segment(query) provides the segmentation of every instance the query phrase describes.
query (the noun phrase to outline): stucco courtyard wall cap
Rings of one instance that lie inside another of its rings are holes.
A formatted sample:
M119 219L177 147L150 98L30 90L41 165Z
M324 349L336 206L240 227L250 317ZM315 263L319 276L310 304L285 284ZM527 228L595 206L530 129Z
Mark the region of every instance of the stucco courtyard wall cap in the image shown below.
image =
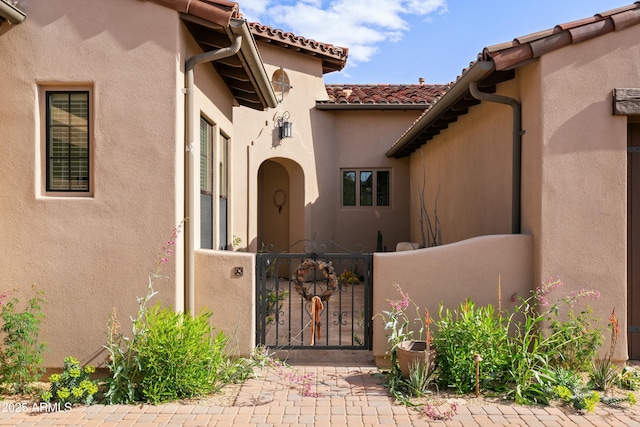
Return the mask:
M225 27L229 25L231 18L235 18L239 17L239 4L236 2L232 2L225 0L148 0L153 2L173 9L177 11L195 16Z
M324 43L298 36L292 33L277 29L254 22L249 24L256 40L286 48L305 54L318 57L322 59L323 69L324 74L335 71L339 71L343 69L346 64L348 53L348 48L341 47L326 43Z
M349 85L329 84L325 86L328 96L328 100L317 100L316 109L326 110L345 109L425 109L439 96L447 89L448 85L434 84L430 85L424 84L411 84L397 85L389 84L367 85Z

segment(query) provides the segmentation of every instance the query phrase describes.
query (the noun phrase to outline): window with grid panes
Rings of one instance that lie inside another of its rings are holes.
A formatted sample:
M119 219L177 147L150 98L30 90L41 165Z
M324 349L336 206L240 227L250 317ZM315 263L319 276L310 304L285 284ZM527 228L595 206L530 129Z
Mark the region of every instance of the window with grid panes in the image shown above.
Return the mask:
M88 192L90 188L89 111L89 91L48 91L46 95L46 187L47 191L75 192Z
M212 124L211 124L205 119L201 117L200 122L200 178L201 192L208 194L211 194L213 190L212 186L213 177L211 169L212 161L213 133L214 129Z
M344 169L341 171L342 179L342 207L353 207L357 206L364 207L371 207L390 206L390 171L381 169Z

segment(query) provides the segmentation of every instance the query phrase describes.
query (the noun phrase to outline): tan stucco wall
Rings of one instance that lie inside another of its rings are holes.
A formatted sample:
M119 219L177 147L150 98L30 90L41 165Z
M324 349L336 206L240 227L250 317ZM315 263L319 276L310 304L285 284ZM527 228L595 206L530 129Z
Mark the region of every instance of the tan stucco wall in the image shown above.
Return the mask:
M413 209L410 201L409 164L408 159L390 159L383 154L391 141L395 141L422 112L418 110L410 111L342 111L331 113L331 118L335 123L331 131L323 135L328 146L332 142L336 147L335 164L332 169L327 168L323 194L331 195L326 202L335 213L331 224L325 224L326 228L334 230L333 239L352 243L352 248L356 244L363 244L366 251L376 251L377 231L382 233L384 246L390 251L395 250L396 244L409 238L409 222L405 220ZM339 171L343 168L351 169L386 168L391 171L391 205L387 207L353 207L341 208L341 193L342 177Z
M282 103L273 109L263 112L238 107L234 111L234 143L231 150L232 162L234 166L232 175L233 191L230 197L230 203L233 207L233 229L229 232L242 239L241 249L257 250L261 248L261 244L258 240L258 171L263 162L268 159L274 159L289 169L304 171L304 176L296 179L289 173L289 177L292 182L291 191L297 192L298 197L287 194L287 205L282 209L289 209L299 219L305 216L305 212L318 196L317 182L313 178L317 172L314 162L314 143L311 131L311 121L309 112L314 106L318 91L324 91L320 61L306 56L294 55L283 49L260 43L258 47L265 64L267 75L271 76L280 66L284 67L292 87ZM293 123L293 137L280 142L275 122L276 118L281 116L287 110L290 114L290 119ZM298 222L296 228L290 228L290 238L302 238L306 232L305 222ZM264 196L270 201L273 194L269 194Z
M374 254L374 268L373 313L380 313L389 309L389 301L401 299L393 285L398 284L420 308L421 316L426 307L434 319L438 320L438 311L441 304L446 308L454 309L471 296L477 305L493 304L498 307L498 281L500 281L503 307L508 310L513 308L514 302L509 298L514 294L527 297L532 286L532 237L524 235L496 235L479 237L442 246L411 251L379 254ZM380 364L388 349L386 334L381 316L374 316L373 325L373 353Z
M180 22L178 13L153 3L124 0L31 0L23 6L29 19L0 36L0 55L3 68L0 90L4 97L0 107L0 142L3 154L0 163L0 228L6 240L0 249L0 290L27 289L34 283L46 293L45 315L41 336L51 349L45 355L45 367L61 367L64 357L71 354L85 362L102 363L107 319L115 306L124 334L130 331L129 317L137 312L137 297L146 295L148 276L159 260L160 250L184 215L184 113L184 57L200 51ZM83 197L53 196L44 193L44 94L47 89L66 89L81 87L91 90L92 194ZM197 105L232 137L231 116L232 98L211 67L196 71ZM158 299L178 309L183 307L183 235L177 241L174 259L162 271L168 278L157 283ZM20 299L28 299L29 293L19 293ZM203 99L204 92L212 101Z
M626 295L626 118L612 116L611 93L614 87L638 87L637 61L640 56L640 28L636 26L546 54L537 61L516 70L516 79L498 85L496 93L518 99L522 104L523 135L522 140L522 232L533 236L533 280L536 284L558 275L566 285L556 297L584 288L595 288L602 292L602 297L590 304L602 321L600 325L604 332L610 311L615 307L625 331ZM474 236L510 232L511 196L510 176L511 110L506 106L484 102L473 107L423 148L426 160L428 183L427 202L433 203L435 187L440 184L438 209L444 243ZM621 334L615 359L626 360L626 334ZM421 155L418 151L411 156L412 178L421 170ZM420 241L416 217L411 217L411 241Z
M273 209L272 194L258 195L258 170L265 160L271 159L282 164L288 170L291 194L284 209L288 211L290 222L289 239L291 243L303 238L331 239L353 250L358 243L364 244L366 251L374 251L376 247L377 231L381 230L386 246L392 251L397 242L409 239L409 229L406 221L397 221L397 218L406 218L409 207L408 192L407 159L400 160L390 159L384 155L388 147L419 115L420 111L373 111L365 112L343 111L320 111L315 108L316 101L327 97L324 85L320 60L259 42L259 49L269 76L282 65L287 74L292 87L282 103L266 112L258 112L239 107L234 111L235 141L233 149L234 166L233 181L236 185L233 192L234 220L233 234L243 239L242 247L253 251L259 250L264 242L259 241L259 215L265 215L263 227L281 228L282 215L270 211L262 212L261 202ZM392 168L392 207L377 209L340 209L341 167ZM290 120L293 124L293 137L279 142L274 120L286 111L290 112Z
M544 95L540 101L541 119L540 140L529 141L537 151L526 165L532 173L541 177L539 223L539 232L531 225L536 239L537 262L536 276L540 279L560 274L570 291L584 287L600 289L602 298L593 304L605 328L609 313L615 307L621 322L622 331L626 330L626 243L627 123L626 117L612 116L611 92L616 87L640 87L637 65L640 58L640 27L636 26L625 30L608 34L585 43L570 46L543 57L539 67L540 86ZM621 334L615 359L626 359L626 334ZM537 165L536 158L542 159Z
M446 244L481 235L511 233L511 175L512 119L510 106L483 103L469 109L469 114L463 115L432 140L411 155L411 185L413 189L413 199L419 204L419 191L425 186L425 206L433 225L437 216L440 223L442 243ZM413 207L410 213L411 242L422 243L418 215Z
M249 356L255 344L255 255L246 253L226 251L198 250L196 254L196 313L202 310L208 310L212 312L212 324L217 332L221 331L229 338L228 349L231 355ZM242 268L242 275L235 275L237 266Z

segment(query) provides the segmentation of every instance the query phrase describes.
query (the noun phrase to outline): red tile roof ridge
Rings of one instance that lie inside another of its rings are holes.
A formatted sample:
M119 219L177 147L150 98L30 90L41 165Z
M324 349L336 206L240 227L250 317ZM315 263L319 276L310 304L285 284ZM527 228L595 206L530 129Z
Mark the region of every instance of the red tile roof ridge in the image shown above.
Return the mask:
M511 69L538 57L543 54L570 44L579 43L606 33L622 29L640 22L640 0L632 4L596 14L594 16L557 25L552 28L515 38L511 41L485 47L478 56L478 60L493 60L497 70Z
M322 50L324 52L334 56L337 58L346 58L348 54L348 48L321 42L300 36L298 36L291 32L289 32L256 22L250 22L249 25L253 32L257 33L272 39L276 39L285 40L294 45L301 45L304 47L309 47Z
M325 87L329 99L317 102L324 105L335 104L363 104L386 105L421 105L428 106L438 97L448 89L448 85L435 84L375 84L371 85L359 84L326 84Z
M328 83L324 86L331 87L366 87L370 88L381 87L414 87L437 86L441 86L444 84L410 83L396 83L398 84L390 83L378 83L366 84L358 83L350 84Z

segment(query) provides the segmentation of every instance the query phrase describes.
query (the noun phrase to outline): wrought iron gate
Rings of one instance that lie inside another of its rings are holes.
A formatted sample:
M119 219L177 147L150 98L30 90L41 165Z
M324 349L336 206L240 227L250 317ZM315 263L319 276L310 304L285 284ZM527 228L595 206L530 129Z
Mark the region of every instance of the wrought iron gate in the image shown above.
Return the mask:
M326 253L327 243L344 250L332 241L320 244L314 241L302 241L292 247L304 245L303 253L278 253L260 252L256 258L257 279L256 302L256 343L272 348L303 349L372 349L372 254L357 252Z

